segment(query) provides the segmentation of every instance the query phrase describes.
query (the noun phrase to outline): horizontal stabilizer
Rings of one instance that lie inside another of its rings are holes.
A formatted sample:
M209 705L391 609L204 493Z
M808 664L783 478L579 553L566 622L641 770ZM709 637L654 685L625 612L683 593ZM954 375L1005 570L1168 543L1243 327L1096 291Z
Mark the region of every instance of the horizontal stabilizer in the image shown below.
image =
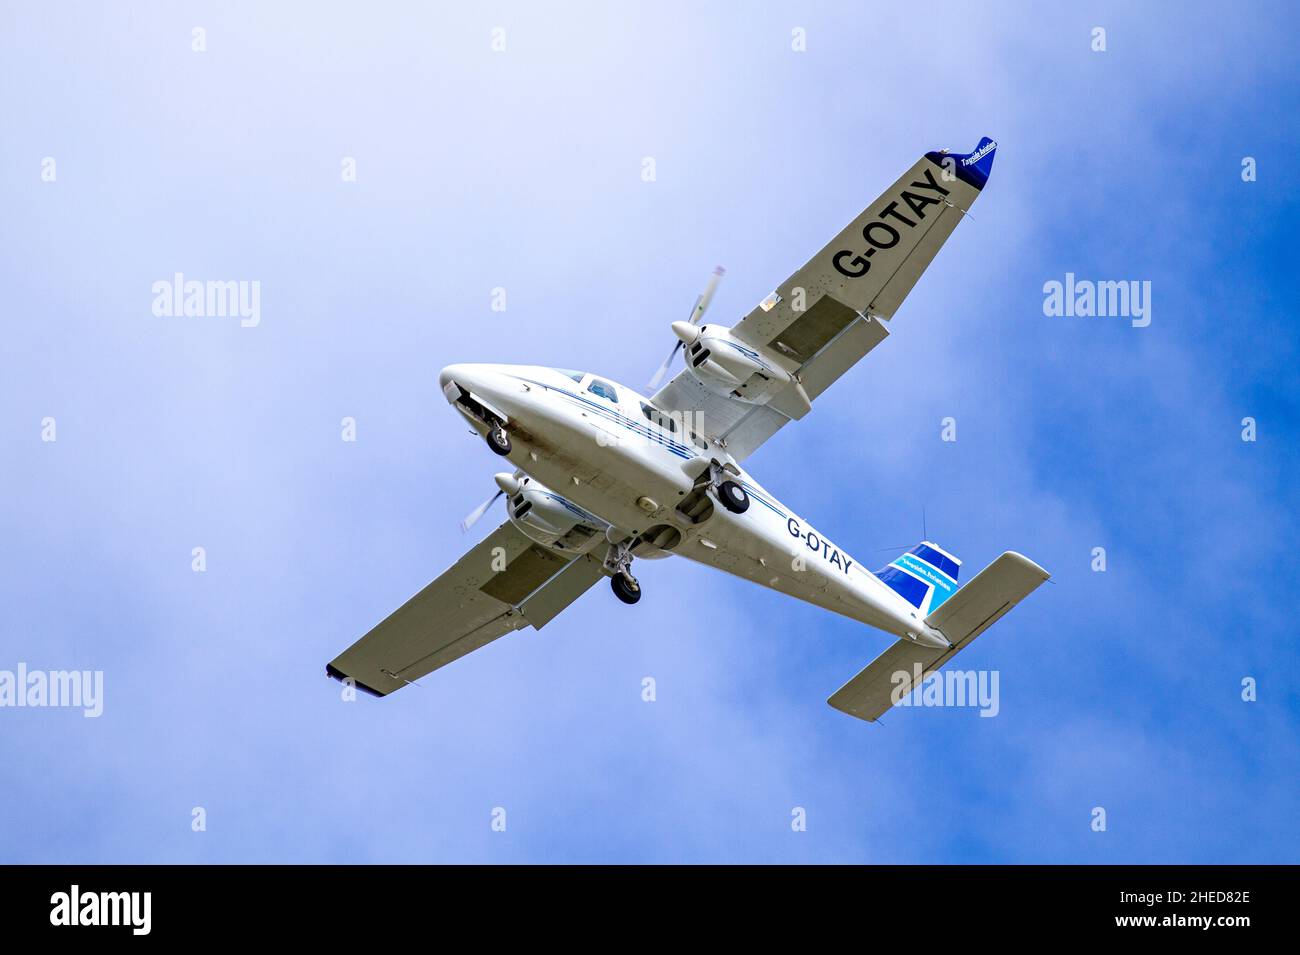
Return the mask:
M1000 556L926 618L926 623L942 632L952 645L946 649L933 649L900 639L828 699L830 706L861 719L875 721L892 706L901 701L924 680L1051 576L1035 563L1017 553L1007 552Z
M1015 552L1005 552L952 597L926 618L926 623L942 632L957 650L972 640L1050 577L1049 573L1027 558Z
M830 697L827 702L834 708L863 720L875 721L896 703L904 699L917 686L914 677L918 663L924 676L934 671L955 651L930 648L901 638Z

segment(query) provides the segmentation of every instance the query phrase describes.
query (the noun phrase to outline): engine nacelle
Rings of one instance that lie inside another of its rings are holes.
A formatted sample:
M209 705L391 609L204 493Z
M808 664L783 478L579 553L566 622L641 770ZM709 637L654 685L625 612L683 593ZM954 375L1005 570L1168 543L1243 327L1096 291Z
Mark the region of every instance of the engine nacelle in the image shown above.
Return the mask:
M516 477L505 472L495 476L496 483L507 496L507 511L510 520L521 532L534 541L559 550L579 550L596 535L603 535L608 524L527 476Z
M796 408L808 404L806 394L795 376L777 363L773 356L740 340L727 328L715 325L695 326L687 322L675 322L671 328L686 347L686 364L696 378L712 391L751 403L766 404L775 396L788 390Z

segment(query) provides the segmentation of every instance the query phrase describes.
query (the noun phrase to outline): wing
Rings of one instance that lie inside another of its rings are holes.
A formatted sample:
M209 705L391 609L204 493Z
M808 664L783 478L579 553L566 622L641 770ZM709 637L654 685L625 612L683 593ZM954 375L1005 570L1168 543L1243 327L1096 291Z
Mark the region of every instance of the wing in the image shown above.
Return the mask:
M353 679L359 688L381 697L512 631L531 625L539 630L592 586L604 573L600 562L585 554L562 554L532 541L507 521L436 579L331 662L326 673L337 679Z
M808 399L813 401L888 335L887 323L978 196L988 178L997 144L985 137L972 154L927 153L846 228L731 330L732 337L759 349L799 377ZM685 368L651 399L660 408L699 413L737 461L743 460L792 418L801 418L809 407L789 389L761 405L714 393Z

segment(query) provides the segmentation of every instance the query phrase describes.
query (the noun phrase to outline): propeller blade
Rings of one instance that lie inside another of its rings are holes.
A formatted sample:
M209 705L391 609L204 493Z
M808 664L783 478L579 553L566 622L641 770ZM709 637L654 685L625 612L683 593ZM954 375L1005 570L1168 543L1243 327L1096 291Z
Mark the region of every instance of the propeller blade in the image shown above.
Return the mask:
M690 324L698 324L709 306L722 276L725 274L725 269L719 265L713 272L704 291L698 297L688 320Z
M462 532L466 532L483 516L496 500L503 495L504 491L498 490L497 492L472 511L460 524L460 528Z
M716 266L703 292L698 296L688 319L688 324L697 325L703 317L710 304L721 278L725 273L725 269L720 266ZM664 363L660 367L650 381L648 387L652 390L657 389L671 365L677 353L683 346L683 342L679 340Z
M678 351L682 348L684 343L679 340L674 347L667 358L657 371L650 381L648 387L652 391L656 390L670 367Z

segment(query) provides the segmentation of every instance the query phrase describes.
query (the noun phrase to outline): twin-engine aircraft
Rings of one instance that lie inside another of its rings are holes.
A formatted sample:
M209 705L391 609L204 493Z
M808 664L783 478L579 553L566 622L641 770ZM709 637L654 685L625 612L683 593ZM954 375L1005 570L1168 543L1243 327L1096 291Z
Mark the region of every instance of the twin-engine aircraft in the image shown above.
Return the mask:
M986 184L997 144L985 137L970 154L927 153L813 258L733 327L700 324L722 270L717 271L687 319L671 325L678 343L651 384L649 397L599 374L544 367L485 364L451 364L439 373L443 395L494 452L514 466L494 476L499 491L466 519L466 527L504 495L508 518L465 556L329 664L326 673L381 697L516 629L545 626L603 577L623 603L635 604L642 594L632 564L677 554L886 631L899 640L829 698L831 707L873 722L1050 576L1019 553L1006 552L962 587L960 559L926 540L874 572L770 493L744 466L750 456L789 421L805 419L819 396L890 334L888 322ZM686 367L655 391L679 350Z

